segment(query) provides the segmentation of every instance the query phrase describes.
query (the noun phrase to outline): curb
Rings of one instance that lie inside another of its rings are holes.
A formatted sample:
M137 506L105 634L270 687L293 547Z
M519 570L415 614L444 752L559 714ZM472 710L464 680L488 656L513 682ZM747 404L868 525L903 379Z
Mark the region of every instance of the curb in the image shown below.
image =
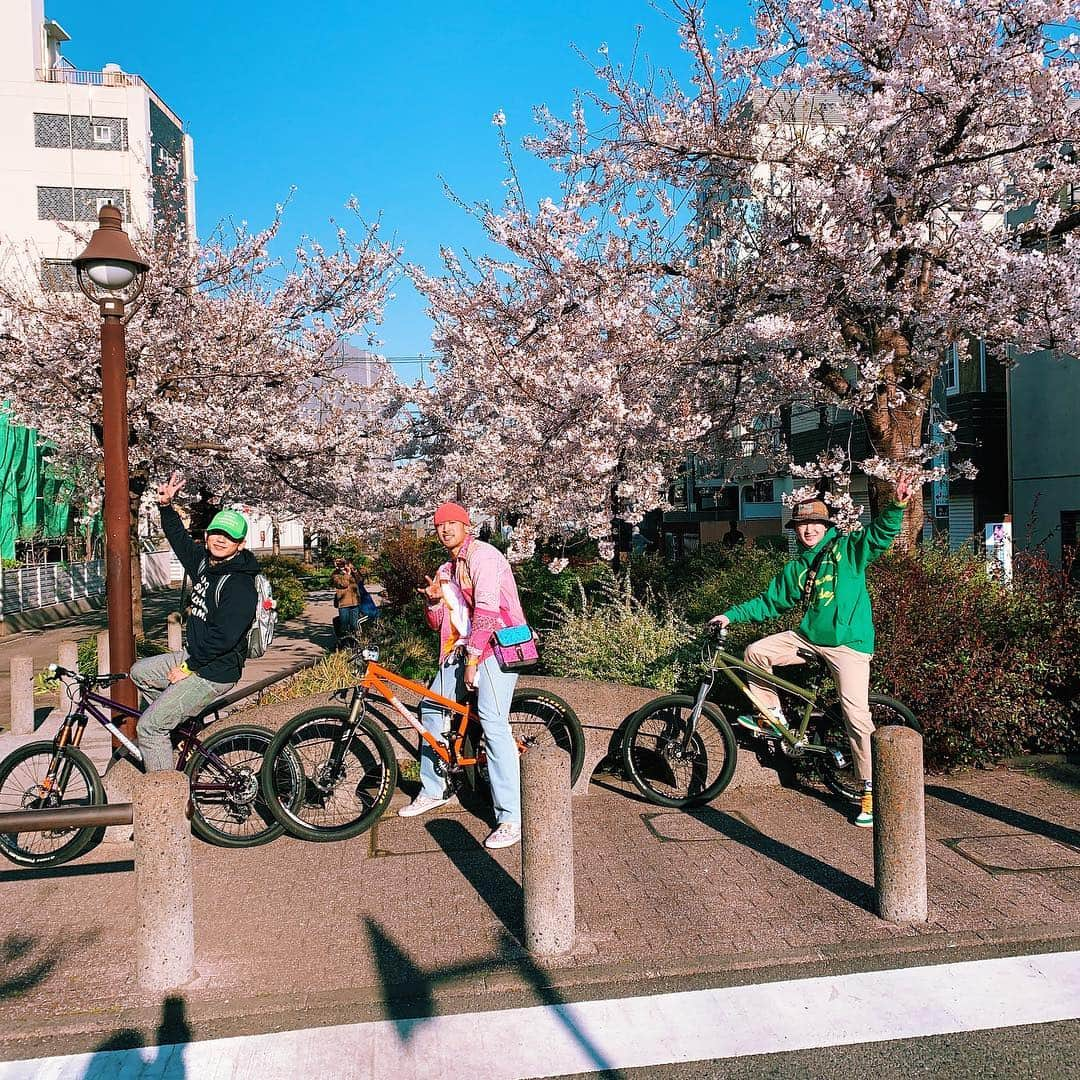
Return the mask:
M169 995L185 1004L185 1033L189 1041L391 1019L398 1021L436 1015L614 997L762 983L824 975L968 961L992 957L1080 950L1080 924L1032 924L1008 929L920 935L753 954L732 953L568 967L544 966L522 955L521 962L493 961L445 988L425 982L383 986L372 985L328 991L218 998L199 996L198 981ZM7 1023L0 1037L0 1061L11 1061L36 1056L86 1052L99 1048L110 1032L146 1033L145 1045L152 1045L162 1017L159 1003L47 1016L23 1023Z

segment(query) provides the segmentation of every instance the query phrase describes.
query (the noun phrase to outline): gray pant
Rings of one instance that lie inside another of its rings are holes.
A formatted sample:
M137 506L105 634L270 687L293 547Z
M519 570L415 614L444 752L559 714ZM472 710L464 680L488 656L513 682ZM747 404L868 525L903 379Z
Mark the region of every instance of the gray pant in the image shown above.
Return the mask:
M138 739L146 772L169 771L175 767L174 755L169 735L182 721L200 712L212 701L228 692L235 684L211 682L194 673L171 685L168 680L168 672L188 660L186 648L181 650L138 660L131 668L130 678L149 704L137 722Z

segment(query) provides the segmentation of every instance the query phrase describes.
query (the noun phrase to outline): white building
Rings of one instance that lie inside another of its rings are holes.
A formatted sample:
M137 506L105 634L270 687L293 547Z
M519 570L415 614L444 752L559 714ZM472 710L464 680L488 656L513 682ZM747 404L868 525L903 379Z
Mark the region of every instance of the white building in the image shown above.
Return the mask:
M44 0L4 0L0 5L0 273L37 269L45 289L66 289L74 280L69 261L82 243L70 234L73 223L88 223L80 232L88 234L102 204L111 201L138 230L147 230L162 189L153 179L178 173L180 206L190 237L195 237L193 145L178 116L139 75L124 72L113 62L93 71L77 68L60 52L70 36L44 13Z

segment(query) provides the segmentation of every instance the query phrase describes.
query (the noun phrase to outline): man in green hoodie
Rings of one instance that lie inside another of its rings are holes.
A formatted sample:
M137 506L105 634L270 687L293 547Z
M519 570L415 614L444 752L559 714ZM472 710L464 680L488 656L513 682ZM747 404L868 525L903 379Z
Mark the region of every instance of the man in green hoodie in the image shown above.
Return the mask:
M804 600L808 606L797 630L768 636L746 647L745 660L766 670L805 662L799 651L813 651L827 664L837 687L856 770L864 791L855 825L869 828L873 823L870 739L873 729L869 700L870 663L874 649L874 627L865 574L869 564L888 549L900 531L905 506L912 493L912 479L904 475L896 482L896 500L882 511L867 528L859 528L848 534L839 534L824 502L818 498L797 504L786 527L794 529L802 550L777 574L761 594L714 617L712 624L756 622L784 614ZM778 696L772 688L750 677L749 685L765 714L786 724ZM774 735L753 716L740 716L738 722L758 735Z

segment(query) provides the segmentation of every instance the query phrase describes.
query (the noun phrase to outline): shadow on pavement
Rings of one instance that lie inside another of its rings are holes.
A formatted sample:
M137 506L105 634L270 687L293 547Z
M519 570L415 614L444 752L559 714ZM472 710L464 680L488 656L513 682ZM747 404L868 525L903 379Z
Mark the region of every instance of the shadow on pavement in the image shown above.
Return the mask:
M991 818L1024 831L1040 835L1059 842L1076 846L1080 845L1080 831L1013 809L955 789L929 784L925 789L926 795L979 815Z
M14 998L31 990L49 976L58 963L59 955L55 950L49 950L35 960L32 956L37 940L33 936L16 932L8 934L0 944L0 1000ZM28 966L20 966L24 960Z
M117 1056L143 1049L148 1044L142 1032L133 1028L118 1029L96 1046L81 1080L113 1080L121 1076L136 1076L150 1080L183 1080L187 1075L183 1048L190 1042L192 1031L187 1021L185 1000L179 996L169 996L162 1003L161 1021L155 1030L152 1042L157 1051L152 1058L146 1059L140 1054L138 1063Z
M40 948L38 938L24 933L14 932L8 934L0 943L0 1001L17 998L43 983L57 968L67 952L56 942L46 948ZM100 936L99 931L85 931L69 942L77 949L95 942Z
M520 885L479 843L461 823L450 818L436 818L426 823L426 829L453 864L500 921L510 938L520 941L524 938L522 890Z
M594 1069L589 1075L615 1080L620 1080L624 1074L612 1067L602 1052L580 1026L567 1002L552 985L547 975L521 948L517 941L508 934L504 935L495 954L480 960L426 970L419 967L376 921L366 917L364 923L375 957L381 983L384 1004L402 1042L407 1043L415 1032L433 1016L435 1007L433 988L497 968L511 967L524 977L539 1003L553 1007L561 1023L586 1054ZM432 930L437 933L437 922L433 922ZM507 873L495 864L502 875Z
M112 873L125 873L134 871L134 860L129 858L93 863L68 864L56 867L30 868L0 871L0 883L14 881L40 880Z
M690 816L700 821L724 836L769 858L846 901L876 915L875 891L872 886L835 867L831 866L815 857L765 835L733 817L707 807L689 812Z

